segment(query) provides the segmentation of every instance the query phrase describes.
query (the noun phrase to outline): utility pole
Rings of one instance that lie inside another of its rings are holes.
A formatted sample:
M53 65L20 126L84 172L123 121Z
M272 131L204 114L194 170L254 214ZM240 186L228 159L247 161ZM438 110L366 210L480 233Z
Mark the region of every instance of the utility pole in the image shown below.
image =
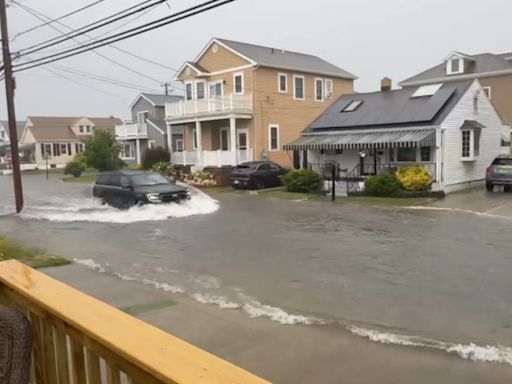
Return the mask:
M12 64L9 44L7 19L6 0L0 0L0 22L2 45L2 50L5 75L6 95L8 116L9 130L11 145L12 166L15 200L17 213L21 212L23 208L23 196L18 144L14 100L14 95L15 83L12 74Z
M161 85L161 86L165 88L165 95L169 95L169 91L168 88L170 85L171 84L167 82Z

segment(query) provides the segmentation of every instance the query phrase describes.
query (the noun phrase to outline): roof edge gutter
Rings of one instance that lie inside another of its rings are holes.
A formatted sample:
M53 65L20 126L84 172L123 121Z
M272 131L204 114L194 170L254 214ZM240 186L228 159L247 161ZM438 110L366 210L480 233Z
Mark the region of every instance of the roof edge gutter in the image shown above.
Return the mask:
M336 131L337 128L331 128L332 130L328 132L310 132L302 133L301 136L319 136L323 135L344 134L361 133L384 132L397 132L401 131L422 130L429 130L427 129L436 130L442 126L438 125L430 125L428 126L406 127L392 128L388 128L384 127L380 128L356 129L338 128L341 131Z
M446 82L466 80L489 77L500 76L512 74L512 69L503 70L486 72L474 74L458 75L446 77L428 79L424 80L412 81L405 81L397 84L399 86L403 87L412 86L418 86L437 83Z

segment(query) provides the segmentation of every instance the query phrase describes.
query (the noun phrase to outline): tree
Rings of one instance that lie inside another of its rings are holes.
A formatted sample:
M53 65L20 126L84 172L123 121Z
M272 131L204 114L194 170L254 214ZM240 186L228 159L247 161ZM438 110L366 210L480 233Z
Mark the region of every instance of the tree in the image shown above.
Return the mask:
M114 131L104 130L95 130L91 136L87 137L84 141L85 145L85 149L83 153L87 167L91 167L100 171L113 170L119 167L121 163L119 156L123 147L116 139Z

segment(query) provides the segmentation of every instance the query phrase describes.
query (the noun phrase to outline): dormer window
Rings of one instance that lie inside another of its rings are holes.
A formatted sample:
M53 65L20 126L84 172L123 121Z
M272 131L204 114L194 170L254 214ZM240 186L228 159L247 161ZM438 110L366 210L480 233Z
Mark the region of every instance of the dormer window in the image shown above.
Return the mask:
M453 57L452 59L447 62L447 74L449 75L458 74L462 74L464 71L464 59L457 57Z
M454 73L458 73L460 70L460 60L458 59L452 59L450 62L451 68L451 72Z

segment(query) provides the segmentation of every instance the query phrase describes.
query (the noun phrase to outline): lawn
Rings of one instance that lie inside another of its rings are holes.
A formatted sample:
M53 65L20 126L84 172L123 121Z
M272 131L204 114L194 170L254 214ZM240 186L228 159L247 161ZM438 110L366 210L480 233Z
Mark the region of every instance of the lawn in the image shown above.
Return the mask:
M0 237L0 261L13 260L17 260L33 268L39 268L60 266L70 264L70 261L61 257L49 255L43 250L36 248L26 247L19 243L7 240L3 237Z
M88 174L90 175L83 175L79 177L68 176L61 179L65 182L78 183L93 183L97 180L97 175L92 175Z

